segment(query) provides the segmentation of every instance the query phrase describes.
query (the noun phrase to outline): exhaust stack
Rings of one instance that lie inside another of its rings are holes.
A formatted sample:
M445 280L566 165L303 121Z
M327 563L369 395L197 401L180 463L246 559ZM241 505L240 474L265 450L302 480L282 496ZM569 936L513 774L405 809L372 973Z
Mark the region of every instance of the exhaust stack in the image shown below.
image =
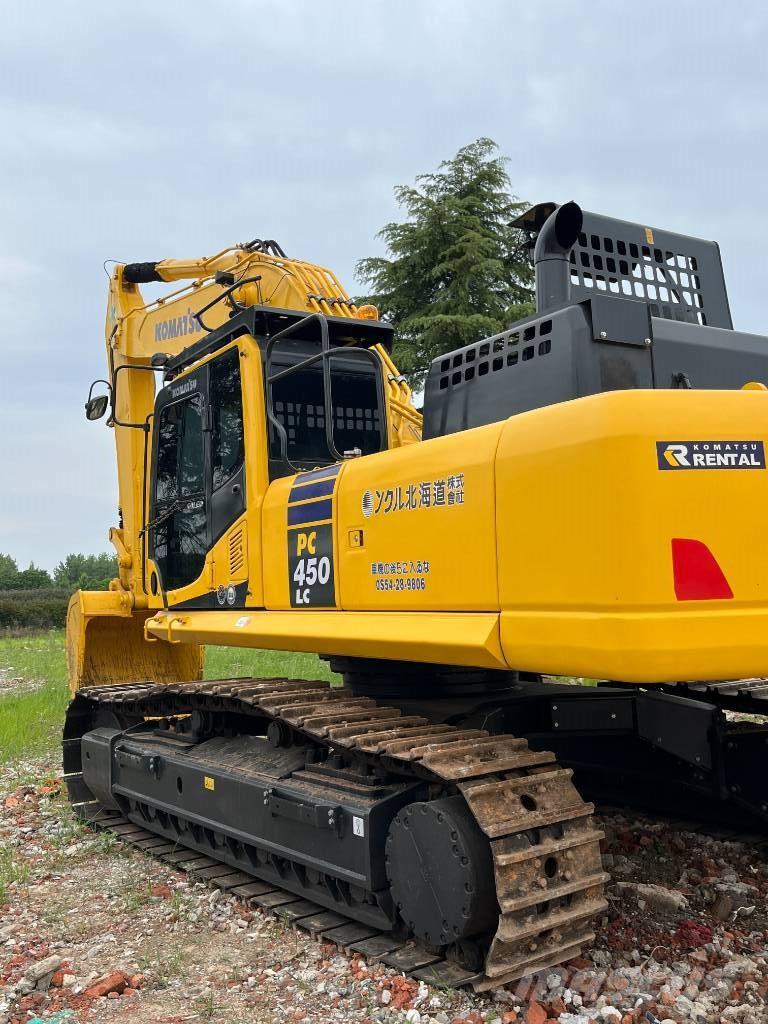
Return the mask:
M569 202L557 208L547 219L538 234L535 246L534 255L537 312L541 313L568 302L570 281L569 254L581 232L583 220L582 209L574 202Z

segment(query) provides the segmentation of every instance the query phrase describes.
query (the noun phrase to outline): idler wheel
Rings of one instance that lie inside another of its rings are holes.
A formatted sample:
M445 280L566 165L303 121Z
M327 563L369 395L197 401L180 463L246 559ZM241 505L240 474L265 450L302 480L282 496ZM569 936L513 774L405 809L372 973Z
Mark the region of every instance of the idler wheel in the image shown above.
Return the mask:
M489 843L469 812L462 797L456 796L428 802L415 802L402 809L392 821L386 842L386 867L392 897L403 920L417 938L434 947L454 943L464 938L482 934L494 928L499 912L495 891L494 873Z

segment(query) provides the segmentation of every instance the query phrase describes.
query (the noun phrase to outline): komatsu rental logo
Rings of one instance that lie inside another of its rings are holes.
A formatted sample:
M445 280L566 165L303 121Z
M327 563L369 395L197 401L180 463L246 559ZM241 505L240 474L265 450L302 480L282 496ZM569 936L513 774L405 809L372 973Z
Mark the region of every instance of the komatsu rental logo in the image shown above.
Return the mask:
M763 441L707 441L656 441L658 469L664 470L749 469L766 469L764 446Z

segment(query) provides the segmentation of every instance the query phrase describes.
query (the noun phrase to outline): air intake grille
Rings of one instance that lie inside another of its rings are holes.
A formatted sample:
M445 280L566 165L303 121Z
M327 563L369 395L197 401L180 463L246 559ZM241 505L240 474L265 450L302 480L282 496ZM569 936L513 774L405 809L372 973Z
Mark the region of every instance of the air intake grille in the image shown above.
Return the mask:
M245 576L246 552L246 545L245 540L244 529L242 526L229 535L229 575L231 580L236 580Z
M536 357L550 354L551 346L552 319L546 319L522 328L509 331L460 350L441 360L440 367L439 389L444 390L450 386L454 387L479 377L527 362Z

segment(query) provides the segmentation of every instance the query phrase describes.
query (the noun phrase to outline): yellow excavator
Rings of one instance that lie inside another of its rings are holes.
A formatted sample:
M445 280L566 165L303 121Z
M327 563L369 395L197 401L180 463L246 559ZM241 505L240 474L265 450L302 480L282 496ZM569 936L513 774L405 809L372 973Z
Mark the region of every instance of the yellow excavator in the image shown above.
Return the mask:
M72 699L64 729L64 769L71 801L83 817L264 906L278 906L302 927L433 981L490 988L569 959L592 940L591 920L605 908L598 830L585 797L672 806L765 824L768 796L754 759L768 740L763 724L733 725L729 710L763 714L768 664L768 533L765 529L768 347L764 338L734 331L717 244L582 211L577 205L542 203L518 219L536 270L536 313L499 334L436 358L428 371L422 416L392 359L393 331L372 306L357 306L330 270L286 256L273 240L253 240L204 259L116 265L108 292L106 393L89 392L85 415L106 420L116 440L119 493L118 525L110 531L120 570L107 593L76 593L68 609L67 646ZM210 644L311 652L328 659L344 684L254 678L202 681L203 651ZM180 282L180 289L145 303L140 284Z

